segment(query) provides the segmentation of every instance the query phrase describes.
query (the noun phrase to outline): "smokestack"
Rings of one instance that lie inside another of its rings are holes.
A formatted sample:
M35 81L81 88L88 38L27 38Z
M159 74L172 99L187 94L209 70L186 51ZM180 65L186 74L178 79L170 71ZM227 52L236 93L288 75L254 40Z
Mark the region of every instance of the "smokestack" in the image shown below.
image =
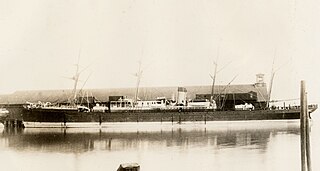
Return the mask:
M180 105L186 106L187 98L187 89L184 87L178 87L178 91L177 104Z

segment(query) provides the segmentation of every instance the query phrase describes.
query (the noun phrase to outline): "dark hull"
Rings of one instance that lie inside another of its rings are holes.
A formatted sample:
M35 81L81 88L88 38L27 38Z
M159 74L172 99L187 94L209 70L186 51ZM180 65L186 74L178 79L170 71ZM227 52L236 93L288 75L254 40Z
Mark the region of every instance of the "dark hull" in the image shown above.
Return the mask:
M223 111L197 110L183 111L171 110L153 111L131 111L113 112L109 113L105 112L87 112L69 111L59 110L37 109L33 109L29 110L25 109L22 114L22 120L25 122L59 122L63 123L74 122L94 122L98 123L111 122L175 122L198 121L226 121L249 120L265 120L300 119L300 110L295 109L285 110L266 110L244 111Z

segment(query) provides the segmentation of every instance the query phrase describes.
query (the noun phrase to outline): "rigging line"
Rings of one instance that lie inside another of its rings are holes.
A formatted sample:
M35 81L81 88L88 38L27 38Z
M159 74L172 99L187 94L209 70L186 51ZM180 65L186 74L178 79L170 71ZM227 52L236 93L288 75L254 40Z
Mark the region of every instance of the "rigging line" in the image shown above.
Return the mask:
M221 110L224 106L227 98L226 93L226 88L225 91L223 101L221 106Z
M275 48L274 52L274 56L272 65L271 76L269 88L268 95L267 104L267 106L270 100L271 100L271 96L273 81L274 77L276 72L274 67L275 63L275 60L277 51L276 51L277 49Z
M223 91L225 91L230 85L237 77L239 74L237 74L237 75L233 77L233 78L226 86Z
M221 109L224 107L227 97L226 93L227 95L227 90L230 86L230 84L231 82L225 87L224 92L224 97L221 107Z
M234 88L241 91L243 92L241 93L248 93L246 90L246 92L238 88ZM240 100L246 103L246 101L239 97ZM258 97L253 94L251 95L256 97ZM232 93L235 94L237 93Z
M232 63L232 61L229 62L222 67L222 68L217 71L217 73L218 73L228 66L228 65Z
M269 101L272 102L278 102L287 101L291 101L300 100L300 98L295 98L291 99L281 99Z
M79 66L80 58L81 51L81 47L79 48L78 57L77 64L75 65Z
M248 103L246 101L239 97L238 96L239 100L240 100L245 103ZM234 105L235 103L235 93L233 93L234 101Z
M139 88L140 83L142 75L143 70L142 72L141 67L141 61L139 61L139 68L137 73L136 74L137 79L136 88L134 102L136 104L138 98Z
M222 92L224 92L224 95L226 95L227 90L226 92L227 89L230 85L236 78L238 75L237 73L237 75L233 77L233 78L227 85ZM226 100L226 97L225 97L221 106L221 110L222 108L223 107Z
M80 71L79 70L79 75L81 73L90 67L92 64L90 64L88 65Z
M249 93L246 91L242 90L238 88L235 88L238 90L242 92L243 93ZM239 98L242 102L247 103L247 101L243 100L244 99ZM258 95L252 94L252 96L258 98ZM261 103L259 100L258 102L261 108ZM262 93L258 90L260 94Z
M265 99L265 97L257 87L255 87L255 88L260 95L263 99L265 101L267 101L267 99ZM257 95L256 97L258 98L260 96Z
M239 88L235 87L234 88L242 93L248 93L248 91L245 91ZM255 86L255 88L261 96L261 98L262 96L264 100L265 100L264 96L262 94L259 89L258 90ZM252 95L252 96L258 98L259 97L257 93L257 95L253 94ZM240 98L241 101L246 102L245 100L241 99ZM261 104L261 102L259 101L260 106Z
M277 68L276 68L274 72L276 72L285 66L289 64L290 61L291 63L292 59L291 57L290 59L289 59L280 66Z
M215 70L214 68L214 73L213 77L211 74L209 74L212 80L211 91L211 96L210 100L212 103L214 93L215 91L215 84L217 73L217 66L218 68L217 62L219 57L219 47L218 45L217 54L217 60L215 61L214 62Z
M92 71L88 76L84 83L83 84L80 90L79 89L79 94L82 93L83 93L83 89L88 80L92 74Z
M233 88L241 92L242 93L249 93L249 92L236 87ZM258 95L252 94L253 97L258 97Z
M221 85L218 86L219 90L218 92L220 93L217 93L217 97L222 97L220 96L224 93L221 93L225 91L225 88L226 90L228 86L226 85L223 86ZM222 88L223 88L223 89L222 90Z
M256 86L255 88L260 95L260 97L262 97L264 101L267 101L261 92ZM259 101L258 101L258 97L259 97L257 94L257 101L259 102L260 107L262 107L260 99Z
M212 84L211 89L212 89L211 92L211 97L212 99L215 93L215 85L217 74L218 73L228 66L232 61L231 61L225 65L220 69L217 71L218 67L217 63L219 56L219 50L218 48L217 56L217 60L216 62L214 61L215 68L213 77L210 73L209 76L210 76L212 80ZM213 98L212 100L214 100Z

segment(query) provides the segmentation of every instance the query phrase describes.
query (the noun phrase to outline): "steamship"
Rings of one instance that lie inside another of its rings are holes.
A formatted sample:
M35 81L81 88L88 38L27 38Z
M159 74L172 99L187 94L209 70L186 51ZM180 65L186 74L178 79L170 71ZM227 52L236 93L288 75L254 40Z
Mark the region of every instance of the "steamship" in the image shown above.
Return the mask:
M29 103L24 105L22 116L23 121L26 127L35 126L40 123L48 123L55 124L59 126L69 126L78 123L93 123L97 125L101 125L105 123L128 122L170 122L174 123L193 122L224 121L263 120L279 120L300 119L300 107L297 105L289 105L277 106L271 105L271 101L268 101L268 95L265 82L264 84L263 74L258 74L256 84L215 86L215 94L208 93L213 88L209 86L179 87L176 89L172 87L162 88L156 88L160 92L166 92L165 96L161 97L155 97L154 99L142 100L138 98L128 98L127 96L116 94L120 91L110 91L108 100L99 100L93 96L85 96L77 97L72 103L72 105L45 103ZM317 109L317 105L309 105L309 114ZM129 92L135 89L123 89L123 92ZM179 90L172 94L170 90ZM160 95L156 93L154 96ZM167 97L171 94L171 98ZM194 98L188 99L190 97Z
M142 72L139 65L139 70L137 74L137 87L135 88L91 91L91 95L85 94L79 95L82 90L78 91L77 86L80 74L78 64L77 69L74 78L74 87L67 100L62 100L66 95L64 91L47 92L17 92L13 97L23 97L30 100L22 105L5 105L10 113L9 118L18 120L22 120L26 127L35 127L39 125L60 126L66 127L79 123L81 127L86 123L101 125L105 123L128 122L167 122L178 123L189 122L226 121L261 120L273 120L296 119L300 119L300 107L297 105L287 105L279 106L271 105L270 97L272 83L267 93L267 87L264 81L264 74L256 74L256 83L252 84L236 85L229 84L225 85L214 85L215 76L212 78L214 83L210 86L204 86L144 88L144 94L150 94L142 100L138 97L140 79ZM309 105L309 114L317 109L317 105ZM60 102L49 98L56 95Z

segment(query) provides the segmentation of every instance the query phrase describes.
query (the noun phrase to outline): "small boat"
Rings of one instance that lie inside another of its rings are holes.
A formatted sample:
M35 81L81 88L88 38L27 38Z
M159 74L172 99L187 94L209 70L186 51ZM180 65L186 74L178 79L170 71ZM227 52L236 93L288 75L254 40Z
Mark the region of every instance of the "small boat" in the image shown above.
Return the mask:
M118 167L117 171L140 171L140 165L137 163L123 163L125 164L120 164L119 169Z

